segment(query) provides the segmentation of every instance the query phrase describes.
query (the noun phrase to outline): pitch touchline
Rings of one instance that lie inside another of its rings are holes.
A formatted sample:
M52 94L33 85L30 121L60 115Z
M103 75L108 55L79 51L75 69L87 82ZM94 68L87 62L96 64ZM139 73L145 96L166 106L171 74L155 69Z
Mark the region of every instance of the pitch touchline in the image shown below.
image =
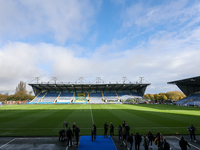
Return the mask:
M90 107L92 120L93 124L94 122L93 116L91 106L91 104Z

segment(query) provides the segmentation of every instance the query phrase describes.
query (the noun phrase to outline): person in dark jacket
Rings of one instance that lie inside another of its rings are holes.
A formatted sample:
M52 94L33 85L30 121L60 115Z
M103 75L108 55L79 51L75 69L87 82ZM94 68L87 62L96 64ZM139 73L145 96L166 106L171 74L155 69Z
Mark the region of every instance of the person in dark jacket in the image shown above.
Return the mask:
M194 138L194 142L196 142L195 133L196 129L193 125L192 123L187 129L190 133L190 141L192 141L192 136Z
M146 136L147 135L143 135L143 145L145 149L146 150L148 150L149 142L149 141Z
M187 150L187 146L191 148L187 141L184 140L184 137L181 137L181 140L179 141L179 145L181 148L181 150Z
M104 138L107 137L108 126L107 121L104 125Z
M133 137L134 136L132 132L130 136L128 136L127 140L130 144L130 150L132 150L132 146L134 141L133 138Z
M122 129L121 125L119 125L118 130L118 135L120 141L122 137Z
M167 143L165 138L163 141L163 150L170 150L170 146L168 142Z
M92 134L92 140L91 141L95 140L94 141L97 139L96 138L96 127L95 123L93 123Z
M139 150L140 148L140 144L142 140L141 134L140 136L139 133L136 133L135 138L135 150Z
M65 126L67 130L68 126L68 122L64 121L63 126L64 127Z
M70 128L69 126L69 128L66 132L66 133L68 140L68 145L69 147L69 142L72 148L72 130Z
M124 121L122 127L124 128L126 124L126 121Z
M126 123L125 127L127 134L128 137L129 135L130 127L129 127L127 123Z
M153 146L152 145L152 141L154 141L154 137L151 131L149 129L148 134L149 145Z
M76 125L77 124L73 123L72 129L73 133L72 131L72 137L74 137L75 129Z
M64 140L65 134L65 130L60 130L59 133L59 141L60 141Z
M111 139L114 135L114 126L112 122L110 124L110 137Z
M79 134L80 130L76 125L75 130L76 143L77 141L76 145L78 145L79 141Z
M121 141L121 145L122 147L124 142L126 147L127 147L127 134L125 128L125 126L122 131L122 137Z

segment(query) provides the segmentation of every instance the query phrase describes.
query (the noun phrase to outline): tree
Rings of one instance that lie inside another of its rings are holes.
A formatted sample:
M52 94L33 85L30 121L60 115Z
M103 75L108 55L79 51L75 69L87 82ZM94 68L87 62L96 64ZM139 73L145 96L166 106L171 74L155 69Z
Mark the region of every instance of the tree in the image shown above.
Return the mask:
M154 98L154 94L151 94L149 95L151 100L156 100Z
M151 94L147 94L143 96L145 97L143 98L150 100L151 99L149 95Z
M162 96L163 100L167 100L167 96L165 95Z
M16 88L16 94L18 91L22 91L27 92L26 89L26 83L22 81L20 81L20 82Z

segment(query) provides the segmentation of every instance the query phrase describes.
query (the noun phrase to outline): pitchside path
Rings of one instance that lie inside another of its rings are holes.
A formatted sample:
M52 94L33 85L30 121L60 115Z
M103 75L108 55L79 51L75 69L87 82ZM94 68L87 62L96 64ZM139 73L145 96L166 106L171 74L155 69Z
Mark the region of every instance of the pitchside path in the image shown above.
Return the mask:
M75 146L75 139L73 139L73 146L71 147L67 147L67 141L63 141L63 142L58 141L58 137L0 137L0 150L13 150L11 149L18 150L24 149L31 150L60 150L96 150L94 149L101 150L127 150L124 146L120 146L120 141L119 143L118 138L116 135L113 139L107 138L103 138L103 136L97 136L96 142L92 141L90 136L81 136L80 138L80 142L79 146ZM180 135L176 136L164 136L164 137L170 145L170 147L174 150L180 150L180 148L178 144L179 143ZM189 142L189 135L184 135L185 141L186 139L191 146L191 149L189 147L188 150L199 150L200 150L200 135L197 135L197 142ZM157 146L153 143L152 146L152 150L157 150ZM140 150L144 150L144 148L141 142ZM128 147L130 146L128 143ZM133 149L131 150L134 150L134 146Z

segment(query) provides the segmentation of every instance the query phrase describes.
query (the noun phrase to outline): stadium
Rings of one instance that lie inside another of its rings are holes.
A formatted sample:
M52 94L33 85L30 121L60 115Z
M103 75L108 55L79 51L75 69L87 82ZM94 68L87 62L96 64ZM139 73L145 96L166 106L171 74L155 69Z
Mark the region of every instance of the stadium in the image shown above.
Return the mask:
M189 143L192 150L198 150L200 147L200 138L199 134L200 124L200 112L199 107L192 107L195 106L199 106L200 90L200 77L195 77L169 82L168 84L176 84L187 97L175 103L175 105L157 104L141 104L144 100L143 96L150 83L136 82L127 82L126 80L122 80L122 82L108 83L103 82L98 78L94 83L90 82L84 82L82 77L75 82L57 82L56 80L49 82L41 82L29 83L33 90L36 97L28 104L18 105L3 105L0 109L0 119L1 117L0 130L1 140L0 145L0 149L71 149L75 150L96 149L105 149L122 150L129 149L130 144L121 146L121 142L118 139L118 126L126 121L130 128L130 133L134 133L134 136L137 132L141 135L146 135L149 129L155 137L158 131L159 131L168 142L173 150L177 150L180 149L179 144L180 137L183 136ZM80 128L80 141L78 146L74 145L77 141L73 137L73 147L67 147L67 140L61 141L63 142L58 141L59 131L66 128L63 125L64 120L68 122L71 128L74 122ZM111 121L115 127L114 132L115 136L112 138L104 138L104 124L106 121L109 125ZM190 141L187 129L191 122L197 128L196 135L197 142ZM93 122L97 127L97 140L94 142L91 141L91 133ZM134 100L135 104L128 104L125 102L131 99ZM150 149L157 149L157 145L153 144ZM144 149L141 142L141 149Z

